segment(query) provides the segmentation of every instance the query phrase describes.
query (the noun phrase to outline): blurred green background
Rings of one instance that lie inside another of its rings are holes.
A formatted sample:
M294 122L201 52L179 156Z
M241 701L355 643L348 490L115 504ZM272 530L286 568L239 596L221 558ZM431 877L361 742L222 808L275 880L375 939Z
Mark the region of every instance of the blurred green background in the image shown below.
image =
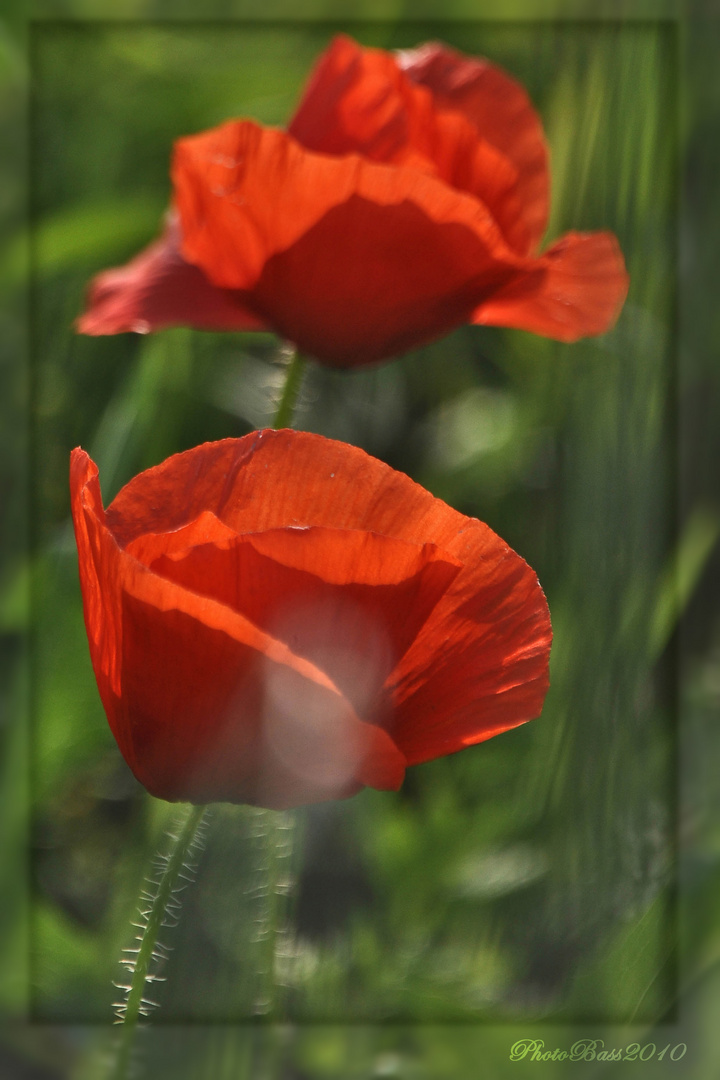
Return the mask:
M68 511L68 450L81 443L98 462L106 503L134 473L200 441L245 433L270 421L279 374L273 337L170 331L149 337L80 338L71 331L90 275L129 257L155 235L169 196L167 169L172 140L237 114L280 125L289 118L310 65L338 29L386 49L437 39L500 63L524 83L543 117L551 150L553 207L548 240L568 229L610 228L620 239L633 284L615 330L569 347L517 332L471 327L377 369L349 374L311 369L295 425L360 445L499 532L537 571L553 615L552 686L541 720L480 746L412 770L400 794L367 791L347 802L313 808L301 815L290 933L277 956L286 1026L249 1025L260 978L253 934L263 906L254 893L266 818L242 807L217 810L196 884L188 890L155 1025L139 1046L147 1077L468 1077L550 1069L621 1070L625 1064L508 1062L514 1040L533 1037L567 1050L577 1038L603 1038L607 1047L688 1044L686 1058L633 1064L651 1075L716 1076L696 987L716 984L719 832L705 824L717 736L710 727L720 694L717 472L705 465L717 448L717 372L700 290L691 288L698 207L704 200L702 150L713 133L714 96L685 112L680 28L671 22L411 22L400 16L375 22L157 23L37 22L29 41L28 181L31 233L8 227L0 277L13 303L2 348L10 379L2 410L30 420L7 430L7 462L29 459L26 554L16 469L5 468L7 569L0 604L7 708L29 722L4 728L4 1010L32 1024L8 1023L1 1064L10 1076L100 1078L120 952L133 936L128 922L165 822L165 806L147 798L127 770L108 731L88 658ZM23 82L22 53L4 37L6 102ZM22 342L22 305L29 264L27 383L11 358ZM679 788L679 762L691 780Z

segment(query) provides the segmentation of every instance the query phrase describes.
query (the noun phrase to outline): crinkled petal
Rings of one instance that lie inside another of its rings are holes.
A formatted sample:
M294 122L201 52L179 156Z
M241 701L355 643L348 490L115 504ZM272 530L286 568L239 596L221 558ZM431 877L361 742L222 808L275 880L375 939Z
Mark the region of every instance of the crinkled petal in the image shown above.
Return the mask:
M548 152L541 122L524 88L508 74L485 59L468 57L440 43L432 42L411 50L398 53L398 62L409 78L430 90L439 106L456 110L473 123L480 135L503 153L518 169L517 189L523 217L528 229L528 245L525 254L533 253L538 247L547 226L549 207L549 181Z
M235 122L177 143L172 175L183 234L183 255L200 267L219 286L241 290L252 297L252 306L279 332L322 361L342 366L371 362L433 338L466 321L481 299L498 289L524 261L512 253L484 204L415 169L380 165L352 155L336 158L306 151L287 134L246 122Z
M84 452L76 449L71 457L71 489L85 616L92 661L110 726L130 768L151 793L168 800L255 802L261 805L280 807L347 796L366 784L397 789L402 780L405 759L383 728L359 720L350 703L324 671L236 611L210 597L200 595L154 573L118 545L102 509L96 468Z
M158 574L202 595L213 597L241 614L326 672L351 703L358 715L377 724L387 717L389 706L383 693L383 685L462 566L432 545L418 545L371 533L314 526L277 529L238 536L207 511L195 522L178 532L141 536L125 549ZM197 535L214 531L216 539L202 542ZM217 525L201 525L206 518L213 518Z
M397 162L408 157L412 151L410 125L404 98L412 95L412 85L403 76L390 53L377 49L365 49L346 36L339 34L322 54L316 63L288 128L289 133L307 149L337 156L355 152L376 162ZM421 152L418 157L418 167L432 168Z
M187 593L158 577L147 573L123 592L122 694L115 706L121 722L131 730L137 775L151 793L170 800L247 802L277 808L349 796L366 784L396 789L403 779L405 760L389 735L379 726L360 720L347 699L324 674L269 636L248 633L248 623L221 605Z
M582 337L603 333L615 323L626 297L629 281L621 251L614 235L606 232L588 234L568 233L548 249L534 267L518 273L515 279L501 288L477 307L472 317L474 323L519 328L551 337L565 342L572 342Z
M492 737L538 715L549 685L548 658L552 635L548 610L534 574L516 554L500 549L501 540L484 559L469 557L465 572L443 598L393 675L391 691L395 706L392 736L411 764L439 757ZM484 539L478 534L472 538L480 546Z
M209 510L227 528L241 535L294 526L313 526L373 532L419 544L432 543L448 553L459 529L463 535L470 520L449 507L406 476L358 448L308 432L266 429L240 438L207 443L171 457L134 477L124 486L107 509L107 523L120 546L126 547L147 533L170 533L194 522ZM208 519L204 518L199 530L209 530ZM446 531L437 532L442 523Z
M116 334L127 331L146 333L178 325L217 330L255 330L267 328L262 320L241 302L236 293L216 287L198 268L184 260L180 253L180 239L176 223L170 221L161 237L124 266L104 271L95 277L89 287L86 309L76 322L78 332L90 335Z
M395 712L388 732L408 760L419 761L458 749L538 716L547 688L551 630L547 604L534 572L487 526L452 509L404 475L356 448L308 433L266 430L240 439L206 445L176 456L131 481L108 509L108 519L121 543L131 543L151 520L153 531L177 530L209 508L228 528L240 533L261 532L293 524L368 531L412 544L435 545L446 560L462 564L384 685Z
M476 126L460 112L440 108L429 89L412 81L402 71L394 55L383 50L365 48L343 35L336 37L315 66L302 100L287 130L307 149L334 155L357 153L370 161L413 167L437 176L455 189L471 194L486 204L512 248L525 255L531 244L517 187L518 171L508 157L481 136Z
M547 222L548 184L547 150L540 121L521 85L494 65L434 43L393 55L338 36L320 58L287 133L262 128L250 121L234 121L177 142L172 170L176 208L163 237L126 266L97 276L77 329L93 334L152 330L179 324L219 330L271 329L326 365L344 368L374 363L424 344L468 322L522 327L566 341L605 331L616 316L627 289L627 276L617 244L609 234L566 235L541 257L535 255Z

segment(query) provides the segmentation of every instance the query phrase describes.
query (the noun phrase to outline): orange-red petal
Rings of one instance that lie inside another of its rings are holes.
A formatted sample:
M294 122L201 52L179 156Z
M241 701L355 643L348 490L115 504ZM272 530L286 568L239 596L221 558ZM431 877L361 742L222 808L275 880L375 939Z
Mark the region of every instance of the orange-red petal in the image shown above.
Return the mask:
M391 692L395 706L392 734L410 765L447 754L492 737L537 715L549 685L547 659L551 641L550 619L533 572L512 553L504 553L496 546L484 559L466 563L466 573L450 588L393 675Z
M528 228L528 245L525 254L533 253L538 247L547 226L549 207L549 184L548 151L540 119L523 87L508 74L484 58L468 57L441 43L431 42L415 49L404 50L398 54L399 65L410 79L431 91L438 106L458 111L472 122L480 135L504 154L518 169L517 187L522 216Z
M467 321L521 327L567 341L606 330L616 317L628 287L621 252L610 234L566 235L541 256L535 255L547 222L548 184L547 150L540 121L523 88L500 68L435 43L394 55L338 36L319 59L287 134L238 120L177 142L172 170L176 210L163 237L125 267L100 274L92 284L88 309L76 324L82 332L94 334L153 330L181 324L210 329L271 329L330 367L355 367L388 358L435 339Z
M313 526L293 527L239 535L221 525L200 525L213 514L207 512L196 522L174 533L146 535L135 540L125 549L146 564L152 571L197 593L219 600L280 640L327 673L352 704L358 716L377 722L389 710L382 687L399 659L403 656L462 565L430 544L420 545L369 532ZM216 533L214 540L198 540L198 531Z
M211 598L200 595L154 573L118 545L102 508L96 468L84 452L75 450L71 459L71 491L86 623L93 665L108 719L122 753L141 782L155 795L169 799L246 801L276 807L345 796L368 782L380 787L398 787L404 771L404 758L384 729L360 720L347 699L324 672L236 611Z
M601 334L614 324L626 298L629 282L621 250L613 234L604 232L586 234L567 233L538 259L535 267L519 274L477 307L472 317L474 323L520 328L566 342L572 342L582 337Z
M197 264L218 287L237 290L240 298L281 334L325 363L343 367L369 363L429 341L465 321L521 326L567 341L609 328L627 291L627 276L619 248L611 234L568 234L540 258L521 257L509 248L496 221L482 202L415 168L377 164L351 154L336 158L307 151L287 134L246 122L232 122L176 144L173 175L186 259Z
M379 49L363 48L345 35L336 37L317 63L298 108L287 130L307 149L334 155L357 153L367 160L419 169L445 181L450 187L473 195L487 206L511 246L523 255L531 248L531 242L517 188L518 171L508 157L480 135L478 128L459 111L440 108L429 90L405 76L393 54Z
M460 566L386 679L382 694L392 707L392 716L382 722L408 762L423 761L484 739L539 715L547 686L551 629L547 605L534 573L487 525L458 513L405 476L359 450L309 433L264 431L240 439L208 444L177 456L132 480L108 509L108 520L120 544L142 544L148 523L152 532L173 532L210 510L223 526L198 525L199 533L221 543L224 529L247 535L299 525L332 529L356 529L416 545L434 545L444 563ZM370 562L362 573L378 572ZM308 550L312 547L312 528L307 533Z
M127 331L145 333L179 325L216 330L256 330L266 328L262 320L241 302L236 293L215 287L199 269L186 261L180 254L180 239L176 221L169 221L162 236L124 266L104 271L95 277L89 287L86 309L76 322L78 332L90 335L109 335Z
M181 220L184 257L198 265L215 284L251 297L252 307L282 334L319 359L340 366L371 362L437 336L468 319L480 300L500 287L524 261L513 255L487 208L475 199L416 169L381 165L351 155L338 158L306 151L281 130L263 129L249 121L232 123L177 143L173 167L176 204Z

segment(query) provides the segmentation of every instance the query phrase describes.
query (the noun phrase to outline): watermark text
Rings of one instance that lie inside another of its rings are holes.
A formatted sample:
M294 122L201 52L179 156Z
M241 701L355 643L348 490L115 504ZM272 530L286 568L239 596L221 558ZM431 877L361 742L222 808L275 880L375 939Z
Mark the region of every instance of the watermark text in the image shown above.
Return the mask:
M635 1042L623 1047L606 1047L603 1039L581 1039L574 1042L569 1048L547 1047L543 1039L519 1039L510 1048L510 1060L547 1061L569 1060L574 1061L632 1061L669 1060L675 1062L681 1061L687 1051L687 1045L683 1042L673 1043L669 1042L664 1046L649 1042L643 1044Z

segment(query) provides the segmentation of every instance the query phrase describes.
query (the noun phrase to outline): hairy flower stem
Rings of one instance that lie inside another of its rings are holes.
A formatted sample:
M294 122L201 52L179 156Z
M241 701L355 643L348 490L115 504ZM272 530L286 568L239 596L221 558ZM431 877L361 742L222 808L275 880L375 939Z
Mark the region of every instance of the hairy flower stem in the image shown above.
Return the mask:
M288 908L294 882L293 856L296 833L297 813L291 810L282 812L265 810L259 812L256 824L257 834L263 846L263 908L258 923L258 986L254 1011L269 1020L279 1020L283 996L277 977L277 961L285 945L289 944L288 927Z
M132 976L123 1013L121 1037L112 1075L112 1080L124 1080L128 1075L133 1045L133 1039L139 1016L144 1011L146 987L152 960L157 956L158 936L161 927L170 913L168 906L176 892L180 889L179 880L188 861L190 851L196 840L206 806L190 806L177 835L171 835L174 845L168 857L149 909L142 912L144 922L137 956L132 965Z
M305 359L294 349L286 368L285 380L281 396L272 425L275 429L290 427L296 402L306 363Z
M259 811L255 821L255 834L262 846L263 901L257 924L257 983L254 1005L255 1015L268 1023L256 1025L250 1036L249 1071L243 1075L243 1080L277 1080L282 1072L287 1049L288 1028L282 1026L285 1019L285 992L287 984L287 963L292 960L294 944L291 926L295 896L295 885L303 819L301 813L297 809L284 811Z
M164 864L155 895L141 897L150 907L142 910L143 924L135 959L128 962L132 975L125 1002L122 1008L122 1032L110 1080L125 1080L129 1075L135 1032L140 1015L145 1014L150 1006L145 996L147 982L153 979L149 969L154 958L165 951L158 946L159 930L168 917L173 915L169 908L175 893L180 890L179 881L187 864L190 851L196 840L207 806L190 806L177 835L172 837L174 845ZM282 923L284 911L283 901L290 889L291 880L287 866L290 862L295 817L289 813L275 820L272 812L264 811L267 866L267 902L260 945L263 954L259 972L261 984L258 1000L258 1012L274 1016L278 1003L274 977L277 946L283 930ZM295 350L287 364L284 386L273 423L275 429L290 426L305 365L304 359Z
M297 811L278 812L261 810L256 824L264 846L265 901L264 912L259 922L258 947L258 986L255 999L255 1013L271 1021L278 1021L281 1013L281 997L276 975L276 964L281 938L288 933L286 927L290 897L293 889L293 853L298 831ZM290 426L307 361L294 349L286 366L284 385L273 422L273 428L278 429ZM257 1031L253 1033L249 1080L270 1080L275 1077L279 1063L277 1038L271 1033ZM269 1057L264 1057L261 1047L266 1046L268 1033L270 1046Z

